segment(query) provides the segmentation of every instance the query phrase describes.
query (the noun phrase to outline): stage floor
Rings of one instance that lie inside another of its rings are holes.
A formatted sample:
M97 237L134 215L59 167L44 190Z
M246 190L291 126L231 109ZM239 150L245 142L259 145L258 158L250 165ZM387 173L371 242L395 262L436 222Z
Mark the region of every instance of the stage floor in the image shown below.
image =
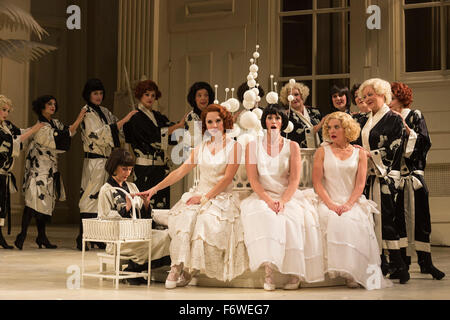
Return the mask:
M75 240L78 231L75 226L48 226L48 235L51 242L58 245L58 249L53 250L45 249L39 249L35 243L36 233L36 226L30 226L28 237L24 245L23 252L17 249L9 250L0 249L0 300L34 299L43 300L176 300L265 300L269 299L288 300L406 300L414 299L425 300L433 299L435 300L450 299L450 247L432 247L434 264L446 274L445 278L439 281L435 280L429 275L421 274L415 258L411 267L411 280L405 285L399 285L397 279L393 288L369 291L362 289L349 289L343 286L312 288L304 288L293 291L277 290L273 292L266 292L261 289L237 288L216 288L191 286L170 290L164 289L164 283L152 282L151 286L131 286L127 284L120 284L119 290L115 289L111 280L104 280L102 284L96 278L85 278L83 285L78 289L71 289L73 273L70 268L76 269L81 266L81 252L76 249ZM86 253L87 265L92 271L98 267L97 254L104 250L92 249ZM12 234L6 236L8 243L12 245L15 237L19 231L18 227L13 227Z

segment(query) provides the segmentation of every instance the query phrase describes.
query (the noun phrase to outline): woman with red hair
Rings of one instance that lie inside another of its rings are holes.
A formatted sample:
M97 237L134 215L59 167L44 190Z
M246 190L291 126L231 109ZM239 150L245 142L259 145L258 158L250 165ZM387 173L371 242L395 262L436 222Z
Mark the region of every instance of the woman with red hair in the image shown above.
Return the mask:
M139 190L146 190L152 187L161 181L169 173L167 149L169 145L176 144L168 137L177 129L181 129L184 125L184 119L176 124L172 123L165 115L153 109L154 103L162 96L156 83L151 80L146 80L138 83L135 89L135 97L139 100L138 111L124 126L124 131L126 142L131 144L132 149L136 158L136 164L134 168L135 176L135 184ZM170 189L166 188L159 193L152 201L152 206L157 209L170 208Z
M423 114L418 110L412 110L410 107L413 101L413 95L412 91L406 84L399 82L394 82L391 84L392 92L392 101L389 106L391 110L397 113L402 117L406 131L401 163L401 180L396 203L396 209L397 215L401 218L396 222L402 231L401 238L401 253L408 266L411 262L410 256L414 250L416 251L419 265L422 273L431 274L433 278L439 280L443 278L445 274L433 266L431 256L430 236L431 232L431 227L428 190L424 178L424 172L426 165L427 154L431 146L431 141ZM394 279L399 276L394 273L389 277Z
M232 115L222 106L212 103L201 112L202 128L204 136L203 142L192 150L188 159L178 168L169 174L165 179L149 190L136 194L149 199L159 191L179 181L198 165L200 175L199 182L189 192L185 193L182 197L169 212L168 225L171 242L170 247L171 269L165 284L167 290L187 285L192 277L192 272L200 272L211 278L215 278L221 281L229 281L242 274L248 267L248 257L244 241L244 237L239 208L239 196L232 193L233 186L232 182L240 163L241 155L241 146L234 140L226 137L226 130L231 130L233 126Z

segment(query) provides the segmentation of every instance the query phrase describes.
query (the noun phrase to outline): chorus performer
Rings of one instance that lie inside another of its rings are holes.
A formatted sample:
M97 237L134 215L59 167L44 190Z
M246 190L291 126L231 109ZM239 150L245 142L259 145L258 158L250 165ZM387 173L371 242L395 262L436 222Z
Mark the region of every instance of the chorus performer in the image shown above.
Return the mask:
M408 247L401 248L401 252L404 259L409 265L411 262L411 256L415 249L417 256L417 260L420 267L421 273L431 274L433 278L440 280L446 275L432 264L430 239L431 231L431 223L429 201L429 193L424 177L424 172L426 165L427 155L431 147L431 141L424 116L420 110L410 108L413 101L413 93L410 87L403 83L399 82L391 83L393 99L390 105L391 110L399 114L404 121L405 129L405 143L402 156L401 169L401 181L398 196L396 202L397 215L404 218L398 221L405 230L407 238L403 240L408 243Z
M381 211L381 222L379 216L375 216L375 230L382 260L382 274L398 272L400 276L400 284L406 283L410 277L407 267L400 253L400 248L402 244L400 240L401 232L395 222L397 218L395 208L395 199L400 180L400 168L403 145L404 125L401 117L390 110L388 104L392 101L391 87L388 81L376 78L364 81L358 91L359 97L363 99L371 111L361 124L362 130L357 143L365 149L369 159L368 168L368 176L365 191L366 198L377 202L377 209ZM388 249L391 269L387 270L385 257L381 250Z

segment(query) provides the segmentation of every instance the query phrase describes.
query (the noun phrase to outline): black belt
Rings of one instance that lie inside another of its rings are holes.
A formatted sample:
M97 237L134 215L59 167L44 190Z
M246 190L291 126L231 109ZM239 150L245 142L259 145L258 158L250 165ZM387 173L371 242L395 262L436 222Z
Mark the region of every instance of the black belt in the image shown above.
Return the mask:
M87 159L97 159L101 158L105 159L108 157L101 155L96 154L92 153L86 152L85 151L84 156Z

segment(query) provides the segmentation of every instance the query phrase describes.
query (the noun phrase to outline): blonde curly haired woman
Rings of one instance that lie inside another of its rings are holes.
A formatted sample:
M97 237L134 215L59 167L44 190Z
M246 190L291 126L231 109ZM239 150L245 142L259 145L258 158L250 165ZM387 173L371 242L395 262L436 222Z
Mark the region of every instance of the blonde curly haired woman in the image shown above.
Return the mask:
M368 201L363 194L367 170L367 157L364 150L352 146L350 142L356 140L360 132L359 124L348 114L343 112L334 112L326 117L323 127L323 138L329 142L320 147L315 154L313 173L313 183L315 191L319 197L318 210L321 230L323 235L325 271L332 279L338 276L345 277L347 286L355 289L360 285L370 290L390 286L389 280L384 280L380 267L381 263L378 245L374 229L372 214L379 214L373 201ZM374 271L366 272L371 266Z

